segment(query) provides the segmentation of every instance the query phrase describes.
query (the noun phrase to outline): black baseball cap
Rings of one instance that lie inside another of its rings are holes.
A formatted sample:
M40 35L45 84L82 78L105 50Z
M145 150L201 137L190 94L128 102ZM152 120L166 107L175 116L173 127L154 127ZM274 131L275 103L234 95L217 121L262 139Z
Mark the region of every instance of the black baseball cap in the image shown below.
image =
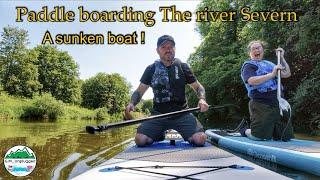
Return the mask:
M171 41L175 46L175 42L172 36L168 35L164 35L160 37L159 36L157 43L157 47L161 46L163 44L168 41Z

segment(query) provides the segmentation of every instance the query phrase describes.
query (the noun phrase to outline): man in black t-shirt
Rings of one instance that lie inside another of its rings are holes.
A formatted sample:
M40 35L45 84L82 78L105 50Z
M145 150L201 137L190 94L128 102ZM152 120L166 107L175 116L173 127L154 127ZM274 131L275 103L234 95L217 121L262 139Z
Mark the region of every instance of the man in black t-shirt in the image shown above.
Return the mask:
M161 114L185 109L188 107L185 95L185 87L188 83L195 91L199 99L199 103L200 111L203 112L207 111L209 107L205 99L205 90L201 84L199 83L188 65L175 58L175 41L170 35L164 35L158 38L157 49L156 49L160 59L155 61L155 62L147 67L140 80L140 84L131 97L131 101L127 106L125 112L126 117L130 117L130 111L133 111L135 106L139 103L146 90L151 86L154 94L153 105L153 110L152 114ZM186 114L165 119L148 121L144 122L138 127L135 141L138 146L144 146L152 144L155 141L161 140L165 131L169 129L174 129L178 131L186 141L188 141L192 144L199 146L205 145L206 136L203 131L203 128L199 128L199 123L191 113Z

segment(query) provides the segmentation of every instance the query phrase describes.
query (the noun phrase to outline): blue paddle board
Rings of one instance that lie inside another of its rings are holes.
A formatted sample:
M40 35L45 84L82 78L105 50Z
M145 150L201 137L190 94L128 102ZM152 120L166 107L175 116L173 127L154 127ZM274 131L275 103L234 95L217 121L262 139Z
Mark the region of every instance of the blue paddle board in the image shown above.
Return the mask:
M287 167L306 172L319 176L320 176L320 142L315 141L301 140L297 139L293 139L287 142L269 140L271 141L254 141L240 135L240 133L229 133L225 131L221 130L214 129L210 129L206 131L206 133L211 141L215 143L219 146L227 149L245 154L261 159L273 162Z

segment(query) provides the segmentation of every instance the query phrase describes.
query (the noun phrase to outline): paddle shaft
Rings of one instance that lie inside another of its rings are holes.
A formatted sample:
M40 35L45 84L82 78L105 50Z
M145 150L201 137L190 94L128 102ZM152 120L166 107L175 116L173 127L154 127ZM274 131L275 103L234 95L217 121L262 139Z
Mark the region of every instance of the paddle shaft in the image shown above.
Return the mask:
M281 94L281 71L282 70L278 69L277 74L277 79L278 77L277 82L278 80L277 89L277 97L280 102ZM278 49L277 54L277 64L279 65L281 64L280 59L281 59L280 54L281 53Z
M195 112L200 110L200 107L194 107L196 108L191 108L173 112L157 115L150 116L145 118L142 118L134 120L130 120L114 123L112 123L104 125L98 125L97 127L91 126L86 126L86 131L91 134L94 134L95 132L99 132L107 130L113 128L117 128L131 125L140 123L146 121L158 119L163 119L186 113L188 113ZM225 104L227 105L215 106L209 106L209 109L218 109L225 108L228 106L236 106L231 104Z

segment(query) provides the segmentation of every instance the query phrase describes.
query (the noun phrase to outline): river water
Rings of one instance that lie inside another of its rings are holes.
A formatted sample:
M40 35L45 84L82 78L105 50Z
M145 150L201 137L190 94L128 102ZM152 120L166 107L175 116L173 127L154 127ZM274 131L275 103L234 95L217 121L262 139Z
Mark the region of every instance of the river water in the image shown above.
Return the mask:
M3 159L7 151L12 147L18 145L23 145L27 146L33 150L37 159L37 164L35 170L29 175L20 179L68 179L77 175L97 165L123 151L132 141L136 130L136 126L132 126L110 130L104 133L100 133L95 135L85 133L85 125L95 125L103 123L98 121L76 120L62 120L55 122L26 122L18 120L1 120L0 125L0 174L0 179L15 179L15 177L8 173L4 167L3 163ZM248 157L244 157L251 161L258 163L267 168L285 175L289 173L289 177L298 177L295 179L309 179L315 177L310 175L267 163L252 159L248 159ZM298 137L305 139L312 139L312 137L299 134ZM319 136L313 139L320 140Z
M91 167L110 158L124 150L125 146L130 143L135 133L135 126L133 126L111 130L105 133L101 133L96 135L87 134L85 131L85 125L96 125L104 122L80 120L79 121L71 120L64 120L56 122L25 122L17 120L2 121L0 123L0 148L1 156L0 179L14 179L15 177L8 173L4 167L3 160L6 152L12 147L18 145L23 145L27 146L33 150L37 159L37 164L35 170L29 175L21 179L66 179L78 175Z

